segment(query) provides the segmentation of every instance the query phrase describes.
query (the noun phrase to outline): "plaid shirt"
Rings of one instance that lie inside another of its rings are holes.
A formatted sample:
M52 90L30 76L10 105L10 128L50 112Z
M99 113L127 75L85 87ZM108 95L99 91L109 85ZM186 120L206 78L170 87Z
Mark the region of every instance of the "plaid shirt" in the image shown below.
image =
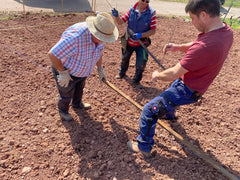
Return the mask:
M51 49L51 52L59 59L60 59L64 67L69 70L69 72L72 76L79 77L88 77L94 69L95 66L97 62L100 58L104 47L104 44L97 44L97 45L93 42L91 38L91 34L87 27L86 22L81 22L83 23L77 23L65 30L57 44Z

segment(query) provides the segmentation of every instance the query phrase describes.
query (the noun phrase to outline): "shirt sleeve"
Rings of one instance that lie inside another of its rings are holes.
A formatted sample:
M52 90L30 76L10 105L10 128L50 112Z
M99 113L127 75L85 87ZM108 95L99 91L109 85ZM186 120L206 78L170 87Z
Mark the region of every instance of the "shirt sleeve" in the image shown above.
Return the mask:
M212 64L215 63L214 60L214 55L211 51L211 48L206 48L204 44L198 43L193 43L193 45L189 48L187 52L181 60L180 62L181 66L188 70L189 71L196 71Z
M156 27L156 12L155 10L151 18L150 29L155 29Z
M130 9L120 18L125 22L127 22L129 18L129 15Z
M52 49L53 50L51 50L54 55L59 59L63 61L67 58L71 56L74 56L75 52L75 46L76 42L74 37L71 35L66 36L62 37L59 41Z

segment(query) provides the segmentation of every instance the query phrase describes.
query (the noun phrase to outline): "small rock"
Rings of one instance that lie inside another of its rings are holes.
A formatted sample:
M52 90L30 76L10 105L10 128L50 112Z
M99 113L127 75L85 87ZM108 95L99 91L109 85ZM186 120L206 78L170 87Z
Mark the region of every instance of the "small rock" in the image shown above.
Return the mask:
M48 128L46 128L42 131L45 133L49 132L48 131Z
M22 174L26 174L30 172L31 171L31 167L24 167L22 171Z
M71 170L67 169L63 172L63 176L66 177L69 175L70 171Z
M93 173L93 177L97 179L98 177L99 179L99 173L97 171Z
M15 143L12 139L9 143L9 145L14 145Z
M175 146L173 146L172 145L171 150L176 151L177 151L177 147Z

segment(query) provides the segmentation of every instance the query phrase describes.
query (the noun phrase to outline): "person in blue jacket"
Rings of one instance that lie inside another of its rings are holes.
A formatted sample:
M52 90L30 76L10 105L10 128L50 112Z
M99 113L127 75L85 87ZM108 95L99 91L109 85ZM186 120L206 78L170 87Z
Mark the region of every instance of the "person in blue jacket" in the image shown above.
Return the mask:
M125 76L129 66L129 62L133 52L136 51L136 68L132 83L134 87L138 87L136 88L141 89L144 87L140 83L145 68L148 60L148 54L144 48L140 44L138 41L140 40L147 46L149 46L151 42L150 41L149 36L155 34L156 30L156 14L155 10L151 7L149 5L150 0L139 0L135 5L130 8L124 15L120 17L118 11L114 8L112 10L112 14L117 24L120 25L127 23L127 30L125 34L121 39L122 49L122 53L121 66L119 70L119 74L114 78L121 79Z

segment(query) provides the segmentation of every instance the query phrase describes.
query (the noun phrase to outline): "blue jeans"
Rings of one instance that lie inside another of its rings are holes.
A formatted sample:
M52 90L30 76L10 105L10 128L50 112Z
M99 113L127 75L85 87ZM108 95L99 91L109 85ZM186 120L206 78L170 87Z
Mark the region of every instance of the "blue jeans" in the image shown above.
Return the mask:
M71 76L72 79L67 87L63 87L58 84L57 77L59 74L57 70L52 66L52 70L57 86L59 93L58 106L58 110L65 113L68 113L70 101L73 105L78 105L81 103L83 94L83 90L85 86L85 81L87 77L77 77Z
M135 51L136 53L136 67L135 74L133 78L133 82L138 83L141 81L142 77L142 75L146 66L146 64L148 60L148 54L144 48L142 46L134 47L127 45L126 51L122 49L122 57L121 66L119 70L119 75L125 75L127 70L128 70L130 58L131 58L133 52Z
M145 152L149 152L152 150L154 143L154 139L153 139L155 132L156 125L158 118L160 118L167 115L174 115L175 110L177 106L194 103L198 101L193 99L192 98L193 93L178 79L172 83L172 84L169 89L168 89L158 96L153 99L148 103L144 106L141 116L140 121L140 128L139 135L137 138L137 140L139 144L139 149Z

